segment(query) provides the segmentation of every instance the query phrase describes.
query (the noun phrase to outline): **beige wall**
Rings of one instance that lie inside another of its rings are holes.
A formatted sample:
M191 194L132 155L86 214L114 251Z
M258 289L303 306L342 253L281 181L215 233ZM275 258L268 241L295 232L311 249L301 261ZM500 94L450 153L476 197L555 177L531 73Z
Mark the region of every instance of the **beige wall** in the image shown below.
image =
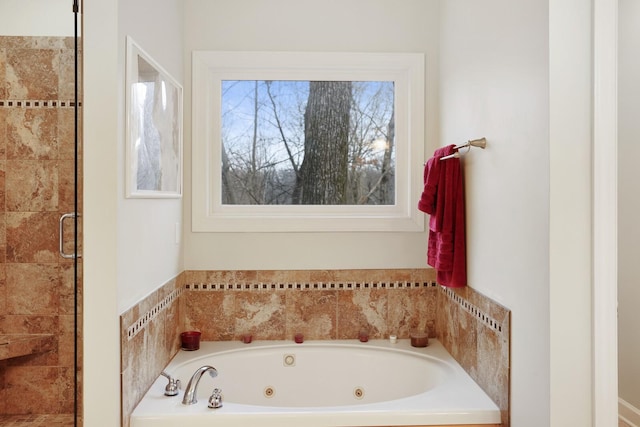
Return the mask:
M182 271L182 242L180 237L176 242L176 228L180 229L182 225L182 199L125 199L125 115L125 94L126 37L131 36L139 46L179 82L183 82L183 46L182 1L168 0L161 1L145 0L141 1L120 1L118 20L118 75L119 81L118 98L119 114L117 148L118 161L116 165L118 169L117 199L118 203L117 217L118 249L118 311L122 312Z
M1 0L0 5L0 35L10 36L74 36L74 18L72 10L72 0L31 0L27 2L20 0Z
M465 181L468 273L469 286L489 296L512 310L513 325L511 347L512 396L511 413L513 427L548 426L549 415L549 102L548 5L537 0L518 1L490 0L479 2L448 0L441 4L440 86L441 144L486 136L487 148L483 151L473 149L463 157Z
M385 0L323 1L321 5L293 0L279 0L267 2L256 0L233 1L223 0L190 0L185 2L185 68L185 117L190 118L190 81L191 59L189 53L193 50L329 51L382 52L417 52L426 54L426 92L425 145L430 153L441 143L437 140L438 8L438 0L410 0L399 3ZM426 233L190 233L191 202L189 181L191 177L190 148L187 143L185 153L185 173L187 183L185 197L185 269L292 269L407 268L426 267ZM187 125L184 141L189 141L191 133ZM422 161L418 160L413 166L422 168Z

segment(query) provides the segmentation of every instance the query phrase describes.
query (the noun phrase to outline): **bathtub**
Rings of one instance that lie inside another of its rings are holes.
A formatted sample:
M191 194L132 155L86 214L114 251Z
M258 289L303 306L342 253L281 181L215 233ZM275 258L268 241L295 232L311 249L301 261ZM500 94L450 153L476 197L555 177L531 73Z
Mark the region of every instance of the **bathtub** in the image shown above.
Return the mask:
M166 367L165 372L181 380L182 387L178 396L168 397L163 394L168 380L160 375L131 414L130 427L171 427L182 425L193 427L207 426L228 427L268 426L281 427L383 426L493 424L500 424L500 411L493 402L436 340L431 340L427 348L412 348L408 340L398 340L396 344L385 340L371 340L365 343L354 340L333 340L329 341L307 341L301 344L282 341L255 341L248 345L238 342L202 342L199 351L180 351ZM205 373L199 384L196 405L182 405L184 389L193 373L204 364L217 368L218 376L214 378ZM208 399L215 387L222 390L223 406L218 409L208 409Z

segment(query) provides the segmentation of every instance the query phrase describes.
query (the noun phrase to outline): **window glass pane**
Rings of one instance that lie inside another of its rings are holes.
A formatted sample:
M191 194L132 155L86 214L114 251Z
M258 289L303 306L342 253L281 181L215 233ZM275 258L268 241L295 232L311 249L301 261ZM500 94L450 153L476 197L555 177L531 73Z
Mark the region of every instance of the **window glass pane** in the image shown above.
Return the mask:
M221 181L222 205L395 205L394 81L309 81L287 80L221 80Z

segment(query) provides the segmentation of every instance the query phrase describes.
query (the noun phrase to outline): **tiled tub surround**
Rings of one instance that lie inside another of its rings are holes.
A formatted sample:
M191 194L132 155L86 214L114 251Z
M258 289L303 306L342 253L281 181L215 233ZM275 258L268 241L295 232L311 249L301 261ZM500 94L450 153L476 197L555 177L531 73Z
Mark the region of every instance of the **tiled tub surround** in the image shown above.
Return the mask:
M364 328L372 339L385 338L392 333L403 339L409 337L409 329L429 330L435 338L436 293L437 289L430 270L333 270L328 271L189 272L185 274L186 299L185 328L201 330L203 340L217 341L241 339L244 334L251 334L255 340L281 340L292 339L296 333L302 333L305 339L355 339Z
M441 311L455 313L455 306L476 307L476 313L465 321L480 323L493 330L500 319L508 324L500 324L501 336L506 338L507 350L509 337L508 314L504 319L492 311L494 303L478 294L487 305L470 305L467 300L448 297L445 289L435 284L435 272L431 269L396 269L388 270L258 271L186 271L121 316L122 350L123 426L128 427L131 412L164 367L179 349L179 331L193 329L202 331L202 340L239 340L244 334L251 333L255 340L292 340L296 333L303 333L305 340L324 339L355 339L362 328L367 330L371 338L387 338L390 333L407 339L412 328L427 328L432 336L448 340L449 349L457 332L441 333L438 328L456 328ZM461 363L465 369L474 369L472 376L508 416L508 388L497 398L488 391L496 388L490 383L481 383L488 378L493 381L496 374L508 379L508 351L506 372L478 373L493 366L490 361L502 356L488 348L475 359L486 358L490 360L475 366ZM477 343L483 340L456 342L457 360L468 346L471 353L478 354ZM466 296L474 298L477 293L468 287Z
M468 287L463 288L442 288L438 295L436 323L437 337L447 350L492 399L500 407L503 426L509 427L510 335L510 310Z
M183 314L184 306L182 274L178 278L170 280L142 301L120 316L121 326L121 370L122 426L129 427L129 416L146 391L169 361L180 349L179 333L184 329L184 318Z
M26 348L22 351L25 355L0 361L0 424L5 425L11 420L36 426L43 419L65 419L74 416L74 305L73 260L63 260L58 253L58 219L62 213L74 211L74 55L72 38L52 37L0 37L0 335L17 336L51 336L51 343L37 353ZM31 345L33 340L24 340L24 345Z

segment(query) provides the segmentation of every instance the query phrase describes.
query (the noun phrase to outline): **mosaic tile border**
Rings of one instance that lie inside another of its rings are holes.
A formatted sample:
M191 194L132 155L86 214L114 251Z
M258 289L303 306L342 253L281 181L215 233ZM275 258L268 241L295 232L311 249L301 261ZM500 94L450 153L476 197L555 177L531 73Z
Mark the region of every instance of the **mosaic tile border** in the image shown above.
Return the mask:
M77 105L75 100L0 100L0 108L73 108ZM78 102L78 106L81 107L83 102Z
M395 281L393 282L341 282L285 283L193 283L184 285L186 290L203 291L224 291L277 290L342 290L365 289L401 289L410 288L433 287L439 286L434 282L421 282Z
M502 327L501 323L496 320L483 311L479 308L450 289L445 287L442 287L443 292L452 300L456 303L466 311L488 327L498 333L502 333Z
M394 282L338 282L288 283L188 283L174 290L159 303L141 316L131 325L127 329L127 337L129 341L145 328L147 324L168 307L185 291L211 292L234 291L253 291L318 290L340 290L383 289L399 289L439 287L451 300L488 327L498 333L503 333L502 324L479 308L450 289L439 285L435 282L392 281Z
M144 329L149 322L150 322L173 303L185 290L184 288L178 288L174 290L161 301L140 317L131 325L127 329L127 340L133 339L138 333Z

